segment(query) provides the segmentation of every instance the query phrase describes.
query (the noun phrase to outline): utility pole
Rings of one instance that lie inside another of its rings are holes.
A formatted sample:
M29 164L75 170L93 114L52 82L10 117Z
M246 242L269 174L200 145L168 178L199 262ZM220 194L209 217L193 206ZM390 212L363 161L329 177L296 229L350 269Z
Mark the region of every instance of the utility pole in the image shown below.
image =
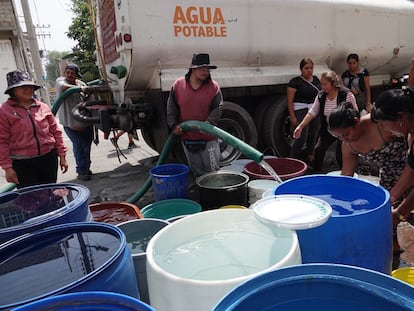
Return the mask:
M27 37L28 41L34 68L36 82L43 85L42 77L44 76L39 50L35 29L33 24L29 5L27 0L21 0L21 3L25 22L27 31ZM42 96L42 101L50 105L50 101L49 97L48 90L42 87L40 90L41 98Z

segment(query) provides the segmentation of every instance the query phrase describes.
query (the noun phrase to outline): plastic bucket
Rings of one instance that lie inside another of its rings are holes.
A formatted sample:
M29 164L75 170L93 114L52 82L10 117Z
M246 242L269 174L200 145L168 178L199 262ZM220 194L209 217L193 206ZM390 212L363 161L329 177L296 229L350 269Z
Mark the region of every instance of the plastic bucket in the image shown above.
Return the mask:
M155 201L170 199L179 198L188 198L188 180L189 166L182 164L164 164L152 168L150 171L152 182L152 186L154 194Z
M256 179L258 180L253 180L248 183L248 185L249 201L250 205L255 203L256 201L261 199L264 192L268 190L274 190L277 185L279 184L277 181L264 179Z
M309 175L285 181L276 187L274 194L299 194L312 196L328 202L332 208L332 214L326 223L318 227L306 230L297 230L301 250L303 263L313 263L317 262L334 263L357 266L374 270L388 274L391 274L392 252L392 222L389 192L382 187L367 181L345 176Z
M414 288L387 275L370 270L351 266L328 264L307 264L283 268L260 275L235 288L214 307L213 311L248 311L255 310L278 311L307 310L334 310L338 311L361 310L366 311L389 310L414 310Z
M59 184L47 184L28 187L0 194L0 244L21 235L51 226L67 223L91 221L92 217L87 203L90 193L89 189L82 185L65 183Z
M132 297L120 294L107 292L101 292L97 291L95 292L86 292L66 294L40 300L15 309L14 311L71 311L75 310L80 311L103 310L124 311L155 311L152 307Z
M292 178L304 175L307 169L307 164L304 162L297 159L291 158L267 158L263 160L268 163L282 180L286 180ZM245 165L244 169L244 173L248 175L251 180L256 179L274 179L264 168L252 160L251 162Z
M125 202L110 202L106 201L104 202L95 203L88 205L93 217L93 221L107 223L115 225L121 223L131 220L140 219L144 217L141 212L137 206L131 203Z
M391 272L393 277L398 279L411 285L414 286L414 267L405 267L397 269Z
M160 231L150 240L147 249L147 273L149 293L151 304L157 311L176 310L184 311L189 310L210 310L224 296L237 285L252 277L261 273L289 265L300 264L300 253L296 233L292 230L276 228L261 223L250 209L244 209L232 208L207 211L188 216L171 224Z
M170 199L168 200L164 200L152 203L144 207L141 211L144 218L156 218L160 219L167 220L173 217L180 216L197 213L201 211L202 209L200 204L192 200L188 199Z
M123 232L118 228L112 225L96 222L84 223L80 222L49 227L36 232L24 235L0 245L0 284L8 284L2 287L0 298L0 309L14 308L41 299L61 294L86 291L106 291L120 293L139 298L132 257Z
M147 245L151 238L160 230L169 224L169 222L159 219L153 219L147 218L145 219L133 220L118 224L117 227L123 231L126 237L126 239L131 251L134 264L136 280L137 282L141 300L150 304L149 300L147 280L146 269L146 253Z
M200 198L200 202L203 210L217 209L222 206L229 205L239 205L248 206L248 193L247 184L249 181L249 177L245 174L239 172L233 171L219 170L219 171L208 173L201 176L196 179L199 190Z

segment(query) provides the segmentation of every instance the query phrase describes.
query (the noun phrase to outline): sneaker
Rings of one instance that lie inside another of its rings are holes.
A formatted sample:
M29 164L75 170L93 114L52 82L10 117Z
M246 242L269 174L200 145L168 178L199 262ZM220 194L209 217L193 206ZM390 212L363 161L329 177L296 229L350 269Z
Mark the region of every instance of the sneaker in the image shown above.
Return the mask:
M91 174L90 176L87 172L86 174L78 174L77 178L80 180L85 181L90 180L91 178Z
M128 145L128 149L132 149L137 147L138 146L134 144L136 143L131 142L133 143L129 143Z

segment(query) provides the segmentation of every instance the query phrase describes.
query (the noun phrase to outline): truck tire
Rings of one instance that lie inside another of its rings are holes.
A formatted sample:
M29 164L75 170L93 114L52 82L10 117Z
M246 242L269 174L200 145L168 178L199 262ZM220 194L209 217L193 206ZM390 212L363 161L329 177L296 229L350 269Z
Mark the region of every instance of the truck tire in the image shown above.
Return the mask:
M222 115L218 122L218 127L245 142L253 147L257 147L257 130L253 119L247 111L242 107L234 103L224 101L223 106ZM239 158L242 153L230 145L223 142L220 144L221 156L220 166L228 165L233 161Z
M142 135L144 140L149 147L158 152L161 152L157 150L155 148L155 143L152 131L151 131L150 127L144 127L141 129L141 133Z
M263 133L264 119L270 106L274 103L275 99L274 97L267 97L261 101L257 107L254 113L254 121L257 129L258 135L258 146L262 151L265 147L265 141L263 137Z
M291 140L290 125L289 116L287 106L287 101L286 97L282 97L275 100L272 105L268 109L266 115L264 119L262 130L262 137L267 148L271 149L277 156L282 157L288 157L290 154L291 144Z

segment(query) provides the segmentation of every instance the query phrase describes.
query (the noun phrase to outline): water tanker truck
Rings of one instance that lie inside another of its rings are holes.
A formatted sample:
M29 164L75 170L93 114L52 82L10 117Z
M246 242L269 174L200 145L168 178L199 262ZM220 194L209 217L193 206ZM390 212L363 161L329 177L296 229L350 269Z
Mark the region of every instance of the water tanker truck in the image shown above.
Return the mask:
M171 86L176 79L187 72L193 53L209 53L211 62L219 67L212 72L212 77L220 84L224 98L224 109L218 126L260 150L270 150L278 156L288 156L290 149L289 122L286 98L286 86L290 79L299 74L299 63L302 58L309 57L315 62L314 74L318 76L330 68L339 74L346 68L346 56L350 53L359 53L361 65L369 69L373 93L387 85L390 80L406 74L414 53L414 2L406 0L236 0L160 1L98 0L96 4L97 58L109 96L106 101L107 109L101 109L94 120L105 133L113 129L141 129L144 140L159 153L169 133L166 120L166 103ZM239 151L223 143L221 147L223 164L228 163L240 156Z

